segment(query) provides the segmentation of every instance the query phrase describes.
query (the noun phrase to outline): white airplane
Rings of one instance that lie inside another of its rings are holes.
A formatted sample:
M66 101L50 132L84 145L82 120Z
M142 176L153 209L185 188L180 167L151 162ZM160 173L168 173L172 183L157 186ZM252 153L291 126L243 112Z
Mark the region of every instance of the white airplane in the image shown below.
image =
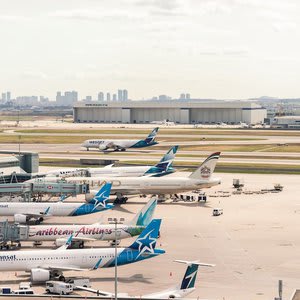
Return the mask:
M45 177L51 177L55 176L60 177L77 177L84 176L93 177L97 176L120 177L128 177L151 176L163 176L174 172L175 170L172 166L176 153L178 149L178 146L174 146L170 148L170 149L156 165L152 166L138 166L116 167L110 165L100 168L73 168L54 170L44 173Z
M126 293L118 293L118 297L123 298L149 299L174 299L183 298L195 291L195 283L199 266L213 267L216 266L212 264L202 263L198 261L191 261L175 260L175 262L184 263L188 265L185 273L180 285L170 288L166 290L150 294L139 296L131 296ZM95 293L99 296L109 297L111 298L115 296L115 294L103 291L90 288L80 287L79 285L78 289L87 291Z
M156 135L159 129L160 128L156 127L152 131L145 140L128 140L124 139L118 140L98 140L100 139L87 140L83 142L82 147L85 147L88 152L90 148L95 148L101 150L99 151L104 151L109 149L113 149L115 151L126 151L127 148L142 148L155 145L159 143L155 141Z
M149 123L152 124L161 125L170 126L174 126L176 125L175 122L169 121L165 119L166 120L157 121L153 121Z
M118 266L133 263L154 257L164 253L164 250L155 248L159 232L161 221L160 219L154 219L139 236L132 245L126 248L117 248L117 256L115 257L115 248L111 248L67 249L70 245L72 241L72 235L63 246L55 250L38 250L22 251L22 250L6 252L0 251L0 272L11 271L20 271L31 272L31 282L42 282L58 276L60 280L64 280L62 273L64 271L73 271L94 270L101 268L114 267L116 258Z
M113 205L108 203L110 193L111 189L111 183L105 183L89 203L74 202L74 203L61 201L57 202L0 202L0 216L14 216L15 222L22 223L26 223L33 218L37 224L41 223L45 218L53 216L77 216L89 214L111 209Z
M73 233L73 242L79 241L79 247L83 249L85 242L100 240L105 241L114 241L116 237L115 232L115 224L102 224L98 222L93 224L77 225L76 224L70 225L62 225L58 224L52 225L48 225L28 226L28 238L24 239L27 241L54 241L57 247L65 244L69 236ZM152 219L157 203L157 199L151 199L130 222L123 224L117 224L117 241L139 235L148 226Z
M147 195L151 195L155 194L159 195L174 194L182 192L211 187L220 184L221 180L218 178L211 178L220 155L220 151L212 154L192 173L187 177L164 176L160 178L143 176L139 177L116 177L118 178L110 177L75 177L65 178L66 182L74 183L89 184L90 190L94 187L96 188L100 185L106 182L112 182L112 188L111 193L117 196L115 203L125 203L128 199L123 195L134 195L138 194ZM50 177L46 179L49 183L57 180L57 177ZM87 195L88 199L91 195Z

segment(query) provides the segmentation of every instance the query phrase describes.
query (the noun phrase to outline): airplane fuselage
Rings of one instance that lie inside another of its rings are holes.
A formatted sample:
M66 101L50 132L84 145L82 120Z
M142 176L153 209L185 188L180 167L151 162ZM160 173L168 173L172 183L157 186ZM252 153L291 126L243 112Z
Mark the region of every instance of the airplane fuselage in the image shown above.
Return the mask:
M194 190L194 189L198 189L207 188L220 184L220 179L216 178L212 178L208 180L197 179L193 179L188 177L168 177L170 176L156 178L158 177L120 177L116 178L112 177L108 177L72 177L66 178L66 181L72 183L84 183L89 184L91 190L96 189L103 184L107 182L111 182L112 184L111 194L118 194L118 193L126 195L145 194L171 194ZM50 178L44 179L50 182L57 180L57 178Z
M94 213L98 212L106 209L101 206L95 208L94 204L85 203L55 202L0 202L0 216L13 216L17 214L32 215L40 215L42 216L47 210L47 214L45 216L76 216Z
M92 249L46 250L16 251L6 252L0 251L0 271L26 271L28 272L35 268L47 269L64 268L68 267L72 268L91 269L97 264L98 268L112 267L114 266L115 248L95 248ZM141 256L138 250L127 248L117 248L117 265L123 265L132 263L153 257L164 253L164 250L158 249L154 249L154 253L145 253Z
M90 239L101 240L106 241L115 240L115 225L107 224L90 224L86 225L50 225L28 226L29 232L28 236L28 240L35 241L54 241L57 239L65 238L66 240L72 233L74 238L85 238ZM121 225L123 224L117 226L117 240L128 238L138 235L142 232L145 227L143 226L137 226Z

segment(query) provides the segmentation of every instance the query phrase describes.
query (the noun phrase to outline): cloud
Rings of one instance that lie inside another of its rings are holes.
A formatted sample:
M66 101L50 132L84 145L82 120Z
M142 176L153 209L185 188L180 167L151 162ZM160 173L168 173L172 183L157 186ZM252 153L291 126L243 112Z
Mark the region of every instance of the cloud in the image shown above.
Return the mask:
M13 22L25 21L29 21L31 19L29 18L24 16L16 15L0 15L0 21Z
M48 75L42 72L29 70L24 71L21 75L23 78L32 79L47 79L48 77Z

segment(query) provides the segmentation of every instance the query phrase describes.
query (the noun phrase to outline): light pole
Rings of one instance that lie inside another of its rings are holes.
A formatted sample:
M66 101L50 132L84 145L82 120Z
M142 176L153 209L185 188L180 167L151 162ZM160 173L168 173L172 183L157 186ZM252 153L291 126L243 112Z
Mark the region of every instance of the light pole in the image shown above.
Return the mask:
M125 220L124 218L120 218L118 221L118 218L108 218L109 223L115 225L115 241L114 239L115 247L115 258L114 256L115 262L115 300L117 300L118 296L117 297L118 292L117 285L118 285L117 274L117 232L117 226L118 224L122 224Z

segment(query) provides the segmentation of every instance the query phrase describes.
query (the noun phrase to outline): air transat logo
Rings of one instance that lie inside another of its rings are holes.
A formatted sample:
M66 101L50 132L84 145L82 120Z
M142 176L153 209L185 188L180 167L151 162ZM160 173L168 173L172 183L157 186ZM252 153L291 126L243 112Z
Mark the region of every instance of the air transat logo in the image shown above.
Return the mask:
M138 243L139 247L138 246L139 253L137 257L135 258L137 259L142 255L145 253L155 254L154 253L154 251L156 242L156 238L152 238L151 235L151 234L154 230L154 229L148 233L143 237L136 240L136 243Z
M99 206L103 206L101 207L106 208L107 204L106 202L108 201L109 197L110 196L105 196L106 191L103 191L101 194L96 197L95 198L96 201L94 206L93 211L97 209Z
M205 166L201 168L200 171L202 177L206 179L210 177L211 173L211 169L209 167Z

